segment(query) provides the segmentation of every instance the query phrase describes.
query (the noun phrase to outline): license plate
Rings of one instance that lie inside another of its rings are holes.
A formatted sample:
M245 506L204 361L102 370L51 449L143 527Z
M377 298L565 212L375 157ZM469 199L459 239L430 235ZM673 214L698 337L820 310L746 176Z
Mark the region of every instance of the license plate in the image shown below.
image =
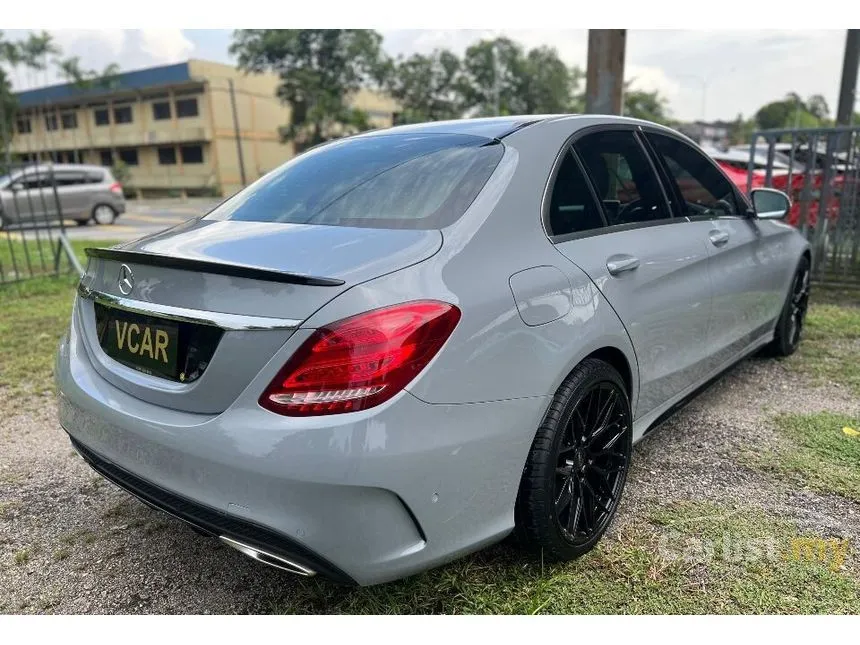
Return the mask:
M179 334L178 325L165 321L154 322L150 317L136 315L119 310L111 310L107 315L105 332L102 342L102 347L108 355L120 362L144 372L175 379L177 373Z

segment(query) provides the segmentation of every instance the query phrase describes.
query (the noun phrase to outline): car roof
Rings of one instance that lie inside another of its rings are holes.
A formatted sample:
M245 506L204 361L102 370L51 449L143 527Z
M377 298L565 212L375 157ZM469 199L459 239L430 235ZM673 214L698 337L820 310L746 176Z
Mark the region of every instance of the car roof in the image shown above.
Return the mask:
M16 174L38 172L47 171L51 169L55 172L60 171L109 171L109 168L97 165L85 164L49 163L41 163L18 168L11 174Z
M578 120L622 125L623 124L649 126L689 139L678 131L656 123L623 116L596 114L543 114L539 115L516 115L492 117L468 118L443 121L437 121L405 125L371 131L356 136L383 136L391 134L431 133L440 134L459 134L479 136L494 139L501 139L509 135L537 124L558 120Z
M500 139L520 129L547 119L557 118L565 115L515 115L509 116L478 118L470 118L442 121L437 121L397 126L367 133L368 136L393 134L430 133L459 134L479 136L494 139Z

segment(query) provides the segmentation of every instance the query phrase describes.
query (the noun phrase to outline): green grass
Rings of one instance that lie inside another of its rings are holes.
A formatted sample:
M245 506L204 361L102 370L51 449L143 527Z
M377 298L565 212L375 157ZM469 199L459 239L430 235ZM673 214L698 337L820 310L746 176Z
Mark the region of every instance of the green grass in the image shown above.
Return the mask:
M58 277L42 276L12 284L0 285L0 382L0 389L15 395L36 395L52 391L53 387L52 372L53 362L59 339L67 328L78 277L72 274L65 274ZM83 259L83 248L87 246L114 244L109 242L76 241L73 245L77 254ZM8 245L0 238L0 261L4 250L8 253Z
M860 502L860 437L842 432L845 427L860 431L860 418L827 413L805 415L797 414L783 414L774 418L778 429L785 441L776 451L764 453L753 452L750 459L753 465L819 491L839 494L847 498Z
M15 274L16 269L19 276L28 279L32 276L53 275L54 265L54 256L57 246L56 238L51 243L43 233L40 240L29 239L25 245L19 238L17 233L12 232L13 239L9 240L4 233L0 234L0 266L3 270L6 281L11 281ZM71 240L70 244L82 266L86 266L85 248L93 246L109 246L117 243L91 240ZM70 270L70 264L66 256L62 254L60 268L61 272L66 272ZM0 289L7 288L0 279Z
M712 505L688 503L655 508L646 519L630 524L611 539L605 538L592 553L574 562L545 566L525 559L521 553L503 545L409 579L369 588L349 589L314 579L300 582L297 595L286 605L272 608L279 613L362 613L382 614L443 613L447 614L686 613L856 613L860 597L860 582L831 566L831 562L793 558L793 540L800 538L791 522L750 510L740 511ZM720 551L724 535L770 541L775 545L779 558L736 561ZM714 558L682 558L684 546L697 541L717 544Z
M814 304L810 308L807 316L803 339L796 354L787 359L787 365L793 369L809 376L817 384L838 383L844 385L860 396L860 307L847 306L836 304Z

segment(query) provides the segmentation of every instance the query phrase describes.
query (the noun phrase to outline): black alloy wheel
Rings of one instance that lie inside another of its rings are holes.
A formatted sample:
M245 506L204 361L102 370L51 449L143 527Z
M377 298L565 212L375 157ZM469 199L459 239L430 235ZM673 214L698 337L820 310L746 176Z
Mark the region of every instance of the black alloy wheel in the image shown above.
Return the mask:
M566 560L580 556L593 548L607 528L618 507L629 467L632 448L632 417L626 385L618 371L604 361L590 358L580 363L565 380L555 395L533 442L522 478L515 511L516 534L526 547L541 554L545 560Z
M809 302L811 270L808 258L804 255L800 261L795 273L784 304L782 312L775 328L773 341L765 348L764 353L773 356L788 356L794 353L799 346Z
M603 532L618 502L630 456L623 440L628 431L629 421L626 409L620 402L625 395L615 383L603 382L592 387L575 407L566 426L557 459L554 495L555 518L563 534L572 544L580 546L588 543L595 535Z

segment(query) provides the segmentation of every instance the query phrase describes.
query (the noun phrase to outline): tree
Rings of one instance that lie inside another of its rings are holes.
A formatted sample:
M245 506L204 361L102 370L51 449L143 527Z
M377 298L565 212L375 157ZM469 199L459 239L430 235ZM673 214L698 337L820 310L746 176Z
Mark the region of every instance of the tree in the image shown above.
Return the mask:
M568 69L554 48L543 46L528 51L522 69L524 77L521 84L522 112L526 114L556 114L570 111L573 101L573 95L578 79L575 75L579 68Z
M389 61L388 70L380 75L384 77L384 86L389 92L402 106L400 121L406 123L452 119L459 117L462 112L462 100L457 90L457 83L461 65L457 56L448 50L435 50L430 56L414 54L408 58L400 58L396 61Z
M771 102L763 106L756 112L755 119L757 126L761 129L802 128L818 127L829 124L829 108L825 99L820 95L813 95L805 102L796 92L790 92L781 100Z
M458 80L457 86L463 105L470 114L476 116L492 116L498 114L511 114L521 112L517 108L518 94L521 85L523 53L520 45L504 37L491 40L482 40L468 47L462 62L462 73Z
M238 67L249 74L270 71L279 75L281 81L276 95L291 107L290 122L279 129L282 141L293 141L300 150L334 138L370 128L366 113L350 106L349 99L360 89L375 82L379 77L381 57L381 34L372 30L324 30L241 29L234 32L230 53L238 56Z
M566 66L554 48L538 47L527 52L517 43L507 38L502 37L492 40L482 40L466 49L462 65L463 71L457 84L464 106L475 115L554 113L570 111L573 102L574 72Z
M624 82L623 109L623 114L628 117L637 118L667 125L672 122L668 108L668 101L655 90L650 92L632 89L632 85L635 79Z

